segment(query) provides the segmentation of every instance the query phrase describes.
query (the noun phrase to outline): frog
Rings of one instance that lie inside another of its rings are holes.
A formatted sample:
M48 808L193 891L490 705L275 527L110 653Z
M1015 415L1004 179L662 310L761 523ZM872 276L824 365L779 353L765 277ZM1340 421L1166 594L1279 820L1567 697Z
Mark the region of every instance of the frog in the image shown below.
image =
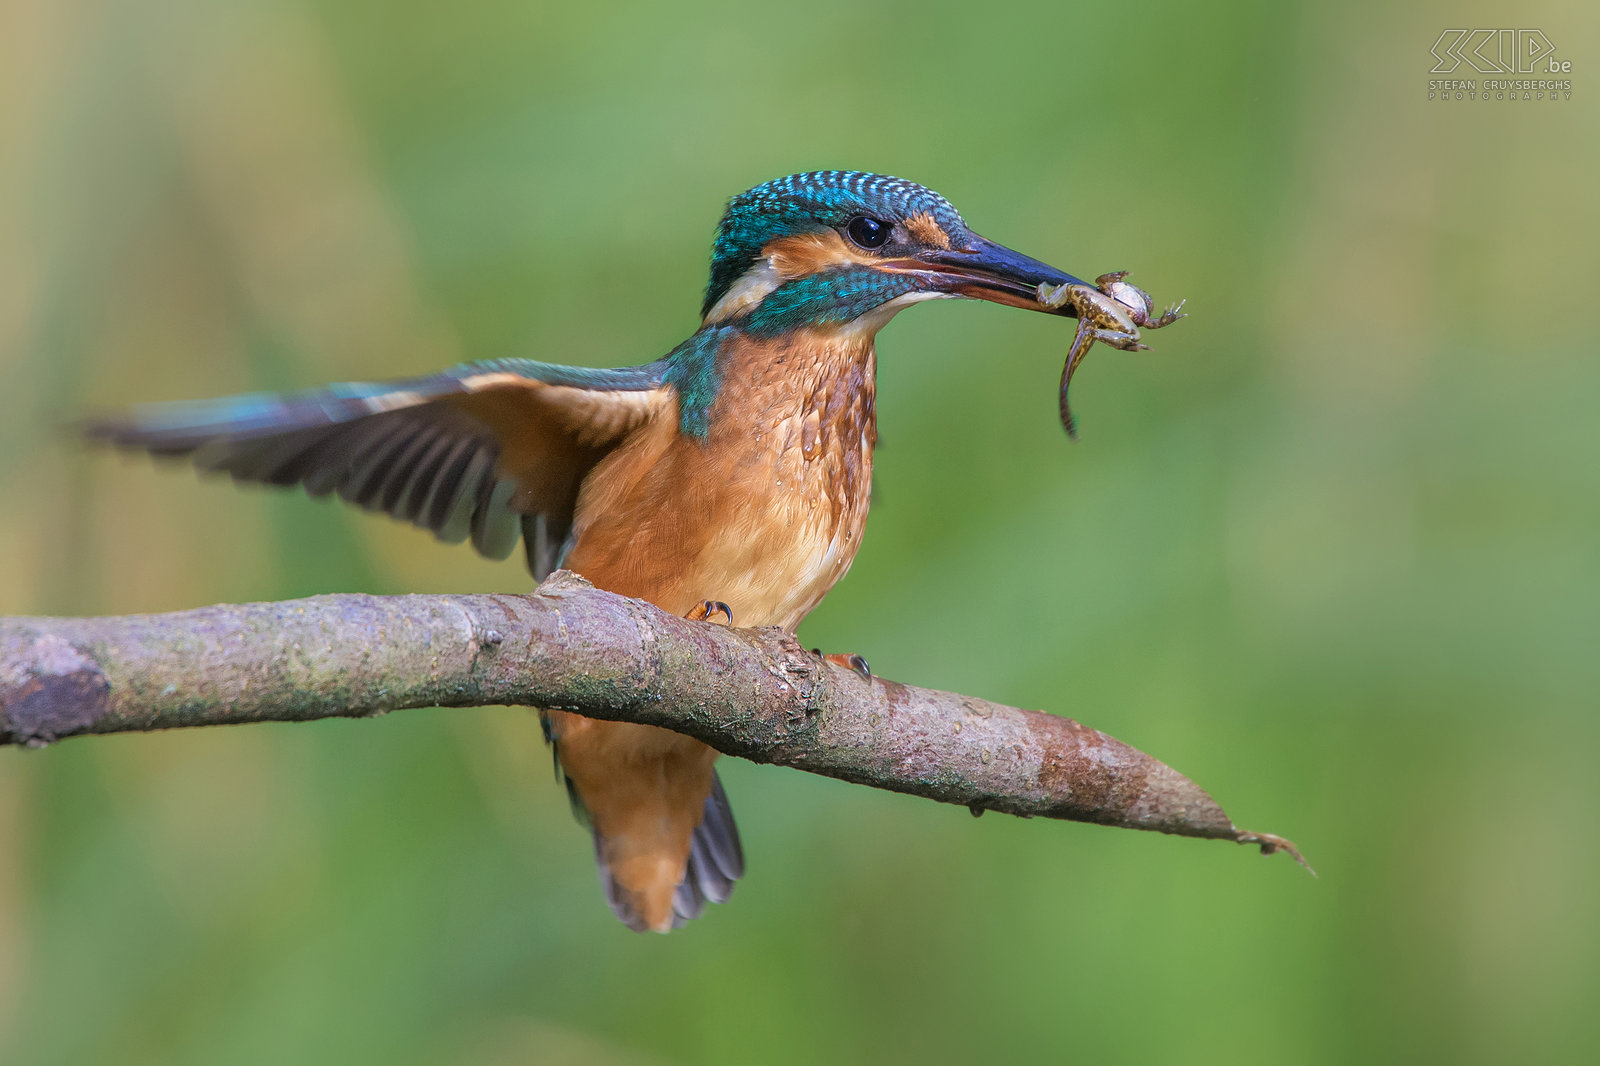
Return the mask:
M1150 294L1124 280L1130 272L1122 270L1099 275L1093 287L1077 281L1054 286L1044 283L1039 285L1036 296L1042 306L1055 311L1071 305L1080 320L1062 372L1059 399L1060 419L1070 439L1077 440L1076 424L1068 403L1068 390L1072 374L1096 341L1124 351L1150 350L1142 341L1141 330L1162 328L1186 316L1183 310L1186 300L1170 305L1159 315L1152 317L1154 302Z

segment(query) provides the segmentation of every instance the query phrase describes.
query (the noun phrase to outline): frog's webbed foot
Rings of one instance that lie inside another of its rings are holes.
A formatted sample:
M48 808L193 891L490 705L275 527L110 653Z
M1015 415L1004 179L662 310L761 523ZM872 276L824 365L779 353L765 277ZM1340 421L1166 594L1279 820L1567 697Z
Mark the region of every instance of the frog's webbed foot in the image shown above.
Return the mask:
M1167 307L1160 315L1146 323L1144 328L1155 329L1161 328L1187 316L1182 310L1186 303L1186 299Z
M733 626L733 616L731 610L727 604L720 601L710 600L703 600L688 611L684 617L693 621L713 621L715 615L722 615L725 620L719 624Z

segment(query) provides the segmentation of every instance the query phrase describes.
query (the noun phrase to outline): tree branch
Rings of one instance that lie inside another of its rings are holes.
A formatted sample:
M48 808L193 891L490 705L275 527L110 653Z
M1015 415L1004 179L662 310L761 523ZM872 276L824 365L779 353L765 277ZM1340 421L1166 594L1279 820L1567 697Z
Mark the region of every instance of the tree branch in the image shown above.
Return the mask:
M1286 839L1239 830L1206 792L1168 766L1117 740L1066 718L859 675L822 662L777 628L733 629L674 617L647 603L605 593L569 573L557 572L531 595L396 596L334 595L284 602L218 606L169 614L79 619L0 618L0 744L40 745L69 736L223 724L370 716L401 708L517 705L569 710L594 718L652 724L693 736L724 753L983 810L1066 819L1244 843L1301 857Z

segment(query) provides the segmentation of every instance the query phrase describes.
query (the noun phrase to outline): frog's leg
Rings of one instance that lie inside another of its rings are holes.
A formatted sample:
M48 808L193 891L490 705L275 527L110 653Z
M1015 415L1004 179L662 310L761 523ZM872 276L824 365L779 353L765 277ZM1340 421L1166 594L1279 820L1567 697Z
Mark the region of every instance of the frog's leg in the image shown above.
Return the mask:
M1093 344L1099 331L1087 320L1081 318L1063 368L1059 394L1059 413L1061 421L1070 439L1077 440L1075 421L1071 413L1068 398L1070 382L1077 367Z
M1147 345L1140 342L1140 333L1136 330L1126 331L1091 327L1094 340L1104 343L1119 350L1130 351L1149 350Z
M1073 299L1073 283L1065 283L1053 287L1046 283L1042 283L1038 286L1036 297L1041 305L1051 309L1057 309L1070 302L1076 305L1078 301Z

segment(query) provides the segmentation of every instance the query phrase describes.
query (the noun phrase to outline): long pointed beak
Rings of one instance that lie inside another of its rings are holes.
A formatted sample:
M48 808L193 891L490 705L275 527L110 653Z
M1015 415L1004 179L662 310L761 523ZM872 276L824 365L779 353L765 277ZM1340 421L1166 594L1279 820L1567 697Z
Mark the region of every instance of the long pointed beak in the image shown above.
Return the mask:
M1024 309L1075 317L1076 310L1069 301L1059 308L1049 308L1038 302L1037 291L1040 285L1083 284L1080 279L1004 246L974 234L968 247L959 249L929 250L918 255L913 261L919 270L927 274L934 287L953 294L986 300Z

